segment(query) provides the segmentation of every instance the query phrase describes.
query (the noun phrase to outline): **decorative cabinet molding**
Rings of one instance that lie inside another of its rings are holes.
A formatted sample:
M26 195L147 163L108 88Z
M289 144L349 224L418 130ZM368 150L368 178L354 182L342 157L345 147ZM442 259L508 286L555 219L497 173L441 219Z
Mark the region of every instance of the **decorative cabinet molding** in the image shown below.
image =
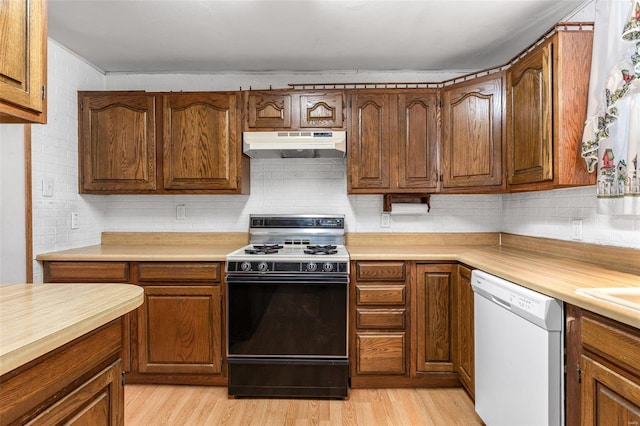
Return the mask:
M300 130L323 129L344 129L344 96L344 91L311 91L289 90L271 90L269 91L252 91L246 92L246 117L244 127L245 131L256 130L289 130L293 131Z
M0 39L2 43L3 54L0 58L0 123L46 123L47 38L47 0L0 0L0 11L2 11L0 22Z
M485 191L495 190L500 191L504 189L503 180L503 136L504 130L503 121L504 73L483 77L445 87L443 91L442 126L442 183L443 191L468 188Z

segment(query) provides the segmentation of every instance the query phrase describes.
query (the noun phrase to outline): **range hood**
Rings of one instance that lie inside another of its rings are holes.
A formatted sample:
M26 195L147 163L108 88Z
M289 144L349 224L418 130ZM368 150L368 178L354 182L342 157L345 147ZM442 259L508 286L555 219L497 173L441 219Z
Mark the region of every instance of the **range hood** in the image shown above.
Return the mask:
M243 132L243 152L251 158L339 158L346 156L346 131L279 131L277 132Z

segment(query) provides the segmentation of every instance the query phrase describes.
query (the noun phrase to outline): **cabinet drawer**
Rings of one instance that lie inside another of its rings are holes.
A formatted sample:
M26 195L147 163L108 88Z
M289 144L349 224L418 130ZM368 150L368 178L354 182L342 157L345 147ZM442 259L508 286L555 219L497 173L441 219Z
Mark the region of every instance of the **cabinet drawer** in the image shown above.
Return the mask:
M405 262L356 262L356 277L357 281L405 281L406 277L405 268Z
M356 327L360 329L368 328L369 329L397 329L401 330L405 328L405 309L356 309Z
M637 373L640 369L640 336L637 332L634 333L621 327L619 324L610 324L607 320L585 315L581 318L582 336L582 341L583 345L596 352L605 355L630 371Z
M356 285L356 304L361 305L405 305L406 286L404 285Z
M186 281L190 282L203 281L210 283L220 281L220 263L216 262L143 262L138 264L138 278L139 282Z
M365 374L403 375L406 371L405 360L405 333L359 333L356 340L357 366L357 374Z
M86 282L90 283L103 282L129 282L129 266L127 262L65 262L53 261L44 263L44 281L49 283L62 282Z

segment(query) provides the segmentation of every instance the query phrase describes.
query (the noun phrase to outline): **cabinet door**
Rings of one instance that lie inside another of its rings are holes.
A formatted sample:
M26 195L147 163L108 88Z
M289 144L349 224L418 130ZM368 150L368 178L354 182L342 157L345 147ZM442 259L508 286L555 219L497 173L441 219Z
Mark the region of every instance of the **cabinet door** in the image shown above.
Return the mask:
M84 94L80 92L79 97L79 126L80 130L79 159L81 170L80 193L105 192L152 191L156 189L156 145L154 96L141 93L117 94Z
M124 388L121 375L122 369L120 359L102 371L84 383L80 384L77 388L26 424L31 425L124 425Z
M443 90L442 129L442 146L443 150L442 163L443 188L498 186L502 185L502 136L503 130L502 121L502 97L503 77L502 73L497 76L479 79L447 87Z
M238 189L237 163L240 140L238 125L236 99L236 95L209 93L211 94L186 94L164 95L163 100L164 189L233 190Z
M248 128L269 128L290 129L292 122L292 108L291 95L279 93L262 93L258 92L248 94L247 104L248 110Z
M507 122L508 184L516 184L549 181L553 179L553 134L552 111L552 67L553 63L552 44L547 44L541 46L522 60L515 63L507 74Z
M343 128L343 94L341 93L330 93L302 94L299 96L300 108L300 128Z
M424 191L433 190L437 187L438 179L437 150L438 137L437 104L437 98L436 93L420 93L413 94L398 94L398 139L393 141L397 148L398 167L393 167L392 171L398 174L396 178L398 189L407 189L415 191Z
M351 114L348 143L348 191L354 193L380 192L391 188L390 171L392 158L390 149L391 139L397 132L397 105L395 96L387 94L373 94L353 93L351 99Z
M459 264L458 269L458 279L457 283L458 291L458 352L459 367L458 370L462 383L469 393L473 395L475 390L474 371L474 294L471 285L471 270Z
M144 286L145 302L138 310L138 365L140 373L181 373L220 374L222 363L221 307L220 286Z
M0 57L0 122L46 122L45 106L46 56L46 46L47 42L46 29L47 16L46 11L46 2L42 0L0 0L0 37L3 53Z
M640 383L631 380L586 356L582 356L582 399L581 403L582 419L582 425L629 425L640 424Z
M453 372L457 371L456 359L457 355L457 348L456 344L457 332L456 318L457 314L453 282L454 265L435 265L419 264L417 268L416 290L412 293L415 298L415 317L414 321L416 332L415 344L416 348L416 372Z

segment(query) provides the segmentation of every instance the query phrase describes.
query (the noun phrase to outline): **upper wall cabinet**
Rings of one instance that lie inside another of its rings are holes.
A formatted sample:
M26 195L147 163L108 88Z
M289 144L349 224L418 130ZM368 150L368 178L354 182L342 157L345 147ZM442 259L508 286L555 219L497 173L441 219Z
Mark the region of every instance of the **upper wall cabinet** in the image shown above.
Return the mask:
M560 30L515 62L507 72L507 181L509 191L538 190L569 186L589 185L595 183L595 175L587 173L586 166L580 155L580 147L586 112L592 48L592 31L584 30L578 31Z
M146 192L156 190L156 131L155 96L141 92L123 93L118 94L106 92L90 94L80 92L79 97L79 149L80 193L91 193Z
M46 109L47 21L46 0L0 0L0 37L3 52L0 56L0 123L46 123Z
M238 177L240 149L241 141L238 129L239 117L235 94L202 93L189 95L173 94L163 96L163 155L164 189L237 190L240 181Z
M222 92L192 93L98 92L79 92L79 142L80 164L80 192L109 194L124 193L162 194L167 193L247 193L249 186L249 159L241 154L239 99L237 94Z
M478 191L479 187L484 192L492 190L499 191L504 189L503 180L503 86L504 72L448 86L443 89L442 128L442 191L457 191L466 189Z
M344 91L294 91L274 90L272 91L252 91L246 92L246 113L244 130L248 131L255 130L276 130L329 129L344 129L345 120L344 115Z
M437 186L437 154L438 132L437 109L437 90L425 89L423 90L353 90L350 96L350 120L348 134L348 189L350 193L427 192L435 190Z

